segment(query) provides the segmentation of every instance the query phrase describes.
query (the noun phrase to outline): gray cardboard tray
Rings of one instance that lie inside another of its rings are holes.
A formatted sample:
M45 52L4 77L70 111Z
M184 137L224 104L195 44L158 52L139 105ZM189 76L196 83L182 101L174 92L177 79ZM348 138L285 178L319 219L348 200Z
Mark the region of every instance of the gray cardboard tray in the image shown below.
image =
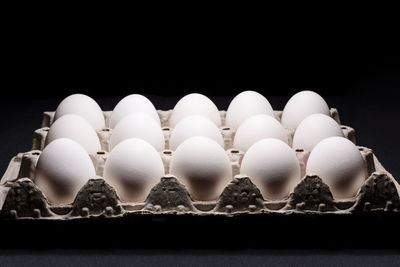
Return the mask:
M165 175L156 186L152 188L144 203L125 203L120 201L114 189L102 179L103 167L108 155L108 139L112 130L108 128L98 132L99 137L103 146L103 151L99 151L96 155L91 155L98 177L92 177L79 191L73 203L66 205L54 205L48 202L46 198L33 182L36 164L41 152L48 129L55 112L44 112L42 127L34 132L32 150L25 153L20 153L12 159L0 183L0 218L15 220L31 219L38 220L83 220L98 218L118 218L165 215L199 217L222 217L231 218L241 216L271 216L296 214L321 215L325 214L346 215L375 212L394 213L400 213L400 202L399 198L400 186L390 173L386 171L370 149L359 146L360 151L366 161L368 175L358 194L351 199L337 200L333 198L328 186L317 176L305 176L298 184L288 198L277 201L264 200L258 188L251 182L250 178L239 174L239 162L244 152L231 147L233 131L228 127L222 126L221 130L225 140L225 147L231 161L234 174L233 178L216 201L193 201L184 186L173 175ZM171 111L158 111L161 119L166 139L166 147L168 147L169 134L168 119ZM165 150L160 153L168 174L170 160L173 151ZM355 142L355 134L353 128L341 125L346 137ZM306 151L298 149L296 153L301 164L303 158L308 156ZM331 109L331 115L340 124L339 116L336 109ZM104 111L107 126L111 112ZM280 120L281 111L276 111L276 118ZM225 111L221 111L221 118L224 123ZM304 175L304 165L301 171Z
M356 197L345 200L334 200L328 188L318 176L306 176L297 186L287 199L279 201L265 201L258 190L248 177L238 175L239 166L238 162L243 153L231 147L233 131L228 127L221 127L225 142L226 150L231 160L235 176L217 200L208 202L193 201L183 185L175 177L168 175L160 179L160 183L153 188L144 203L122 203L114 190L101 177L103 167L108 154L108 140L112 129L106 128L98 133L104 149L95 155L91 155L98 176L90 179L77 195L75 201L68 205L52 205L34 183L34 171L49 127L55 112L44 112L42 127L35 131L31 151L17 154L11 161L0 182L0 225L4 242L0 242L0 248L27 248L31 249L66 248L176 248L274 248L400 248L400 217L399 184L383 167L370 149L359 146L360 150L367 163L368 176ZM168 117L171 111L159 111L166 138L166 148L169 139ZM344 135L355 143L355 131L350 127L342 125ZM166 150L161 153L168 174L168 163L173 151ZM339 116L336 109L331 109L331 115L340 124ZM300 161L305 155L306 151L296 151ZM105 110L104 115L108 124L110 112ZM276 118L280 120L281 111L276 111ZM225 112L221 110L221 117L224 122Z

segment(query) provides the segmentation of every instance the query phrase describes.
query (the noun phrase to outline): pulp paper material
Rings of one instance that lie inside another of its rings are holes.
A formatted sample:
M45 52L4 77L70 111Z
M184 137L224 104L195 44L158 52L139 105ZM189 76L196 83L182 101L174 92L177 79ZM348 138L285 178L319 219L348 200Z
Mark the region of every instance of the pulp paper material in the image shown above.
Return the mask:
M231 162L233 174L231 182L226 185L218 199L211 201L193 201L185 186L179 182L179 178L167 174L150 190L144 202L135 202L129 203L121 201L114 188L108 184L102 177L105 163L108 157L108 143L112 130L108 128L111 111L104 111L106 127L97 132L103 149L90 157L95 166L97 177L90 179L80 190L71 204L63 205L55 205L49 202L46 197L34 183L34 175L37 162L43 148L48 128L53 120L54 112L44 112L42 128L35 131L32 151L20 153L12 159L0 183L0 218L28 218L66 220L101 216L105 218L124 216L130 214L174 214L178 216L184 214L207 216L228 216L260 214L267 216L274 213L281 214L301 213L324 214L347 214L377 211L399 213L400 209L399 190L400 186L390 173L386 171L370 149L363 147L358 147L366 162L368 175L356 196L350 199L340 200L334 200L329 188L319 176L305 176L296 186L286 198L272 201L264 199L260 191L252 182L250 177L239 174L240 165L244 152L231 146L235 131L225 125L225 111L220 111L222 125L220 129L224 139L225 150ZM170 134L169 121L170 111L158 111L167 147ZM167 149L159 152L164 164L165 172L169 173L170 161L174 151ZM305 163L309 153L301 149L296 149L296 154L300 164L302 176L304 176ZM345 137L355 142L354 128L341 125ZM336 109L331 109L331 116L340 124L339 116ZM280 121L281 111L274 111L276 118Z

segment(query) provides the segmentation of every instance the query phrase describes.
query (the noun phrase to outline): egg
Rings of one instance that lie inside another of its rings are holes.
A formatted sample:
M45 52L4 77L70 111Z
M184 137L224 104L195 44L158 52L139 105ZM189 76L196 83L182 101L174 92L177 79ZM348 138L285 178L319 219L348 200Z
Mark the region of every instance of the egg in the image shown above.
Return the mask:
M175 175L179 181L183 183L187 188L191 196L195 200L200 200L205 201L217 199L225 187L232 179L232 168L228 157L223 148L216 142L206 137L196 136L187 139L179 145L173 154L170 165L170 170L171 174Z
M116 145L109 155L104 167L104 172L103 176L107 183L114 187L121 200L127 202L143 202L146 198L150 191L160 180L164 175L164 167L160 156L153 146L141 139L137 138L129 138Z
M245 154L242 160L240 170L240 174L248 175L252 182L259 188L264 199L276 200L286 198L300 180L300 165L295 153L286 143L278 139L270 138L260 140L252 145Z
M244 91L236 96L231 102L227 110L226 117L226 125L231 127L237 130L242 123L248 118L254 115L261 114L265 114L274 117L274 113L271 105L267 99L262 95L257 92L253 91Z
M65 98L58 106L55 113L53 121L54 123L58 119L64 115L69 114L73 114L81 116L89 122L95 130L100 130L105 127L105 121L103 113L101 109L97 103L93 99L88 96L81 94L74 94Z
M221 118L218 109L214 103L207 97L201 94L196 93L192 93L185 96L178 101L173 110L169 120L170 126L173 129L179 121L188 116L193 115L200 115L205 117L209 119L215 123L218 127L221 126Z
M110 122L110 128L114 128L120 120L131 113L136 112L142 112L148 114L160 127L161 125L160 119L156 110L154 106L151 101L147 98L139 94L131 94L122 99L115 107L111 115Z
M316 144L326 138L334 136L344 137L343 132L338 124L334 119L329 116L322 114L313 114L304 119L299 125L296 130L293 139L293 148L298 149L303 149L308 151L312 151Z
M318 94L312 91L301 91L291 97L285 106L282 114L281 121L282 125L287 128L293 130L297 128L301 121L310 115L318 113L323 114L330 116L330 111L328 106L324 99Z
M207 137L215 141L222 147L224 147L224 141L221 133L219 129L212 121L205 117L197 115L193 115L183 118L173 129L169 141L170 145L170 149L175 150L182 142L191 137L196 136L200 136Z
M73 140L80 144L89 154L95 154L101 150L101 145L98 137L95 131L88 121L81 117L77 115L73 114L68 114L61 117L54 122L51 126L47 134L45 141L45 146L46 146L53 141L60 138L68 138Z
M262 114L257 114L259 115L254 115L248 118L240 125L235 134L233 143L233 147L241 150L245 152L255 143L260 140L266 138L274 138L279 139L288 144L288 136L286 131L278 121L274 118L268 115Z
M121 119L112 131L109 143L110 151L121 142L126 139L131 138L138 138L142 139L152 145L155 149L159 151L163 150L165 146L165 142L164 135L160 126L155 120L151 118L148 114L140 112L135 112L128 115Z
M84 148L76 142L70 139L64 138L60 138L53 141L45 147L40 156L35 171L35 176L34 181L50 202L56 204L64 204L73 202L77 193L90 178L96 178L95 169L91 160L88 154Z
M306 169L306 173L310 175L317 175L329 186L334 198L338 199L349 198L355 196L364 181L366 177L366 171L365 162L359 150L352 142L345 138L341 137L330 137L323 140L316 145L312 151L308 159Z

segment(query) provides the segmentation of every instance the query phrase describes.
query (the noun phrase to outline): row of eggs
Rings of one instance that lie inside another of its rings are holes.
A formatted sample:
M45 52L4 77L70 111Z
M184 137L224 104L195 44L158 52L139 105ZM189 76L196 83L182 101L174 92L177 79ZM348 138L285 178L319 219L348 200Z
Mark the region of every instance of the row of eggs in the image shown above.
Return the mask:
M261 191L265 199L280 199L285 198L301 178L299 162L294 152L287 144L287 136L283 127L298 131L304 127L303 144L310 144L306 149L311 151L307 162L306 173L311 174L318 174L330 187L335 198L347 198L355 195L365 176L364 160L357 147L343 136L339 126L329 115L329 109L324 100L314 92L304 91L297 94L289 100L282 115L282 126L273 116L272 109L266 99L256 92L246 91L235 97L228 108L225 124L237 129L235 138L237 147L246 152L241 163L240 172L249 176ZM71 203L77 192L88 179L95 176L95 170L88 154L97 152L99 147L97 135L90 124L96 129L102 129L104 125L104 117L96 102L85 95L73 95L63 100L56 111L55 117L46 139L46 145L40 157L36 168L35 182L52 203ZM222 138L217 125L220 126L220 117L217 107L207 98L199 94L191 94L181 99L174 108L170 118L170 125L174 131L182 127L182 135L176 143L170 164L170 173L176 176L188 189L194 200L215 200L232 178L232 166L223 146ZM142 134L128 134L116 141L109 140L112 148L105 164L103 178L114 187L122 200L128 202L143 201L151 189L165 173L163 163L157 151L163 149L160 141L158 146L147 138L150 134L148 128L139 127L141 123L156 126L160 129L160 120L154 107L148 99L138 95L132 95L123 99L115 108L111 116L110 126L114 136L118 129L129 131ZM202 134L202 130L207 127L214 130L214 135ZM84 136L85 129L92 129L92 136ZM242 130L244 138L242 142L236 141ZM260 107L264 105L270 111L269 115ZM215 107L214 112L208 112L207 106ZM253 125L256 129L246 128L246 124ZM267 135L260 134L267 130ZM63 130L64 125L70 126Z
M173 152L168 171L179 179L187 188L193 199L202 201L215 200L221 194L223 189L232 179L232 165L226 152L218 143L206 137L196 136L187 139ZM163 162L160 155L152 145L139 138L129 138L117 145L109 154L104 167L103 178L114 187L121 200L128 202L140 202L144 201L151 188L156 185L165 174ZM72 202L80 188L86 183L88 179L96 176L95 170L92 160L82 146L70 139L60 138L50 143L41 154L36 168L34 181L52 203L68 203ZM267 138L259 141L252 145L244 155L240 165L240 173L249 176L251 180L260 190L264 198L270 200L285 199L301 179L300 164L295 152L285 143L279 139ZM347 139L342 137L329 137L318 143L310 154L306 163L306 174L318 174L330 188L335 199L348 198L354 196L364 181L366 173L364 159L355 145Z
M292 96L287 103L283 111L282 120L282 125L287 128L291 129L295 129L302 120L309 115L319 113L329 115L329 107L322 97L316 93L311 91L302 91ZM265 114L274 117L272 106L266 98L260 94L254 91L244 91L236 96L231 102L227 110L225 125L237 129L243 121L252 115L261 114ZM218 127L222 124L218 109L214 103L207 97L201 94L193 93L181 98L175 106L169 121L171 129L175 127L177 123L185 117L191 115L200 115L206 117L215 123ZM83 117L92 125L94 129L99 130L105 127L105 122L100 106L91 98L81 94L75 94L64 99L57 108L55 116L55 120L66 114L77 114ZM112 114L110 124L110 128L114 128L124 117L134 112L143 112L149 115L154 121L160 125L160 120L153 104L146 97L136 94L132 94L121 100L115 107Z
M281 124L275 117L271 106L265 97L255 91L245 91L235 97L230 104L226 114L226 125L234 129L233 147L245 151L257 141L263 138L276 138L288 143L289 131L296 130L293 139L293 148L298 148L310 151L321 140L330 136L344 136L341 128L330 116L328 105L318 94L310 91L303 91L293 96L288 102L282 114ZM105 127L104 117L100 108L94 100L84 95L77 94L68 97L61 102L56 111L53 123L47 136L45 145L58 138L71 138L84 146L88 153L93 154L100 150L100 143L95 131ZM113 149L117 144L128 138L140 138L150 143L159 151L165 148L165 139L158 114L152 103L143 96L135 94L126 97L117 104L112 113L110 121L112 132L109 142L109 150ZM224 147L224 141L220 130L221 120L220 114L217 108L211 100L200 94L189 94L181 99L176 105L169 119L170 126L172 130L169 140L169 149L174 150L186 139L193 136L202 136L211 138ZM90 122L94 129L87 123Z

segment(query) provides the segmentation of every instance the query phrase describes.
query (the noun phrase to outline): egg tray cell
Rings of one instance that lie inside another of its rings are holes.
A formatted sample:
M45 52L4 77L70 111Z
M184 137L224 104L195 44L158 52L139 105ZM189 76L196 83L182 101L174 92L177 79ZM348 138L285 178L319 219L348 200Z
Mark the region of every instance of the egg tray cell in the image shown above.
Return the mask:
M113 188L101 177L108 154L106 147L108 138L112 130L108 128L98 132L104 151L100 151L95 155L91 155L98 176L91 179L81 188L72 204L64 205L54 205L48 202L45 196L33 182L36 164L41 153L48 128L55 112L44 112L42 127L34 132L32 150L25 153L20 153L12 159L0 183L0 218L23 220L27 219L50 220L91 220L97 218L128 218L146 216L181 216L200 217L207 216L228 218L246 216L279 216L283 215L296 216L300 214L305 216L322 215L350 215L371 213L400 214L400 186L390 173L385 170L371 150L365 147L358 147L366 162L368 175L358 194L354 198L343 200L334 200L328 186L317 176L305 176L297 185L288 198L276 201L264 200L258 188L251 182L250 178L239 174L239 161L244 152L231 147L233 130L222 125L221 130L224 134L226 150L232 164L234 176L232 180L225 188L219 198L215 201L193 201L185 187L173 175L165 175L151 190L143 203L126 203L121 201ZM158 111L161 119L167 142L169 137L168 118L172 111ZM174 151L165 150L160 153L168 174L169 161ZM308 152L297 148L296 153L304 174L304 161L308 156ZM341 126L346 137L355 142L354 128L346 126ZM339 116L336 109L331 109L331 115L340 124ZM110 112L105 110L106 125L108 125ZM275 111L276 117L280 119L281 111ZM221 111L221 118L224 123L225 111Z

